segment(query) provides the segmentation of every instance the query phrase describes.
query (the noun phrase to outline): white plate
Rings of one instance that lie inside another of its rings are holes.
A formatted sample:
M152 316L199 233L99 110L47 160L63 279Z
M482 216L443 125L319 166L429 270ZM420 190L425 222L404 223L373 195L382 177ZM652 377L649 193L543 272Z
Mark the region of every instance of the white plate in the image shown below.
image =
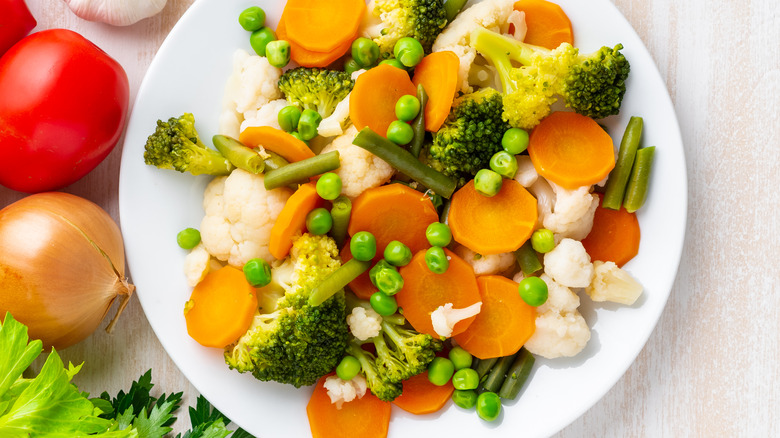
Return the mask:
M144 165L142 154L146 138L154 129L156 121L192 111L202 137L208 139L216 131L224 85L230 73L232 53L239 47L251 51L247 34L236 22L240 10L259 3L266 10L269 23L277 23L282 7L273 0L198 0L184 15L161 46L139 90L124 142L119 191L120 213L129 265L139 298L150 323L166 351L193 385L230 419L258 437L310 437L305 408L311 389L262 382L228 369L219 350L201 347L187 335L182 310L190 292L181 269L185 252L176 246L175 235L185 227L198 227L202 218L202 192L209 178L185 175ZM642 235L639 255L624 267L643 283L646 292L635 306L594 305L584 296L581 310L592 331L592 338L585 350L574 359L552 360L538 359L532 377L517 401L506 405L498 422L487 423L453 405L434 415L416 417L394 407L390 428L390 437L434 436L446 432L448 436L549 436L559 431L596 403L620 378L644 346L665 305L676 274L683 243L687 204L686 173L682 143L672 102L654 63L635 31L608 0L558 0L573 22L576 44L587 53L603 45L623 44L632 69L621 114L605 121L617 145L630 115L644 117L644 144L657 146L651 187L646 206L638 213Z

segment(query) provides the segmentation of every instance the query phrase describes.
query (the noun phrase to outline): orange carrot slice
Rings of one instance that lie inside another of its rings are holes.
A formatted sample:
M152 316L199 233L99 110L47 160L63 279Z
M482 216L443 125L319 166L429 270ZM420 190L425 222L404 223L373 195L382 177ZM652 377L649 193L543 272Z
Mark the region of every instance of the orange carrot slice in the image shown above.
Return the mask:
M309 67L326 67L337 60L347 52L351 47L352 41L357 37L357 33L333 50L328 52L316 52L308 50L288 39L284 15L283 13L276 30L277 38L281 40L287 40L290 44L290 49L291 59L300 66Z
M188 334L201 345L208 347L223 348L235 341L244 334L251 324L254 314L258 307L258 303L255 289L247 282L244 273L240 270L231 266L226 266L218 270L209 272L199 284L194 288L185 308L185 318Z
M635 213L630 213L624 208L614 210L601 207L602 195L598 193L599 199L599 206L596 210L591 231L582 243L592 260L611 261L621 267L638 254L640 240L640 227Z
M250 126L240 133L239 141L248 147L255 148L261 146L268 150L277 153L289 162L295 162L316 156L306 144L306 143L281 130L267 126Z
M459 58L451 51L433 52L425 57L415 68L412 81L415 87L422 84L428 96L428 101L425 108L425 125L426 131L437 132L449 114L458 86L458 80Z
M350 118L358 130L368 127L376 133L385 137L389 125L397 119L395 112L395 105L399 98L405 95L416 96L416 87L410 79L406 71L392 66L383 64L373 68L360 75L356 80L350 96Z
M347 41L351 41L356 34L366 9L365 0L288 0L284 9L286 33L289 40L312 52L330 52L341 46Z
M314 209L325 205L325 201L316 193L316 183L311 182L302 185L290 196L281 211L271 230L271 234L269 244L269 251L276 259L282 259L287 256L292 246L292 239L296 234L303 233L306 229L306 216Z
M476 191L472 180L456 192L452 197L448 220L454 240L480 254L487 255L515 251L532 235L537 219L537 201L524 187L514 180L504 179L501 190L494 197L487 197Z
M427 371L403 381L403 393L392 402L402 409L416 415L422 415L436 412L442 408L450 399L454 390L451 381L442 386L437 386L430 382Z
M514 5L515 10L524 12L527 31L524 41L529 44L545 47L551 50L556 48L561 44L565 42L573 45L573 34L571 22L568 17L559 5L545 0L519 0Z
M332 374L322 377L315 387L307 406L307 413L313 438L340 438L346 435L364 438L382 438L387 436L392 406L390 402L383 402L368 391L363 397L343 404L341 409L337 409L335 404L332 404L324 386L324 380Z
M480 311L473 323L463 332L455 337L457 344L476 357L483 359L506 356L516 353L535 331L536 309L523 301L519 294L517 283L505 277L496 275L490 275L477 278L482 304Z

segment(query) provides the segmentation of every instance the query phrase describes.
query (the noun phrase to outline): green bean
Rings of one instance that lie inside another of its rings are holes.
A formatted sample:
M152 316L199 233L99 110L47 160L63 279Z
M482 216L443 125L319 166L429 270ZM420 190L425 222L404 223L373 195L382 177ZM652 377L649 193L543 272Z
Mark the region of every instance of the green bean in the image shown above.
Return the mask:
M620 209L635 157L642 133L643 123L643 118L634 116L630 118L622 138L618 154L616 165L610 173L607 182L605 192L602 203L602 207L616 210Z
M471 366L477 371L480 381L487 376L488 372L491 370L498 360L498 358L491 358L487 359L480 359L476 361L477 362Z
M542 267L536 252L532 246L532 242L528 239L520 248L514 252L517 261L524 275L529 275L541 269Z
M333 219L333 226L331 230L331 235L339 248L341 248L346 240L347 230L351 215L352 204L350 199L342 194L332 202L331 215Z
M285 159L276 153L269 150L265 150L265 154L269 156L263 160L265 165L266 171L271 170L275 170L280 168L289 164L289 162Z
M451 206L451 202L448 198L444 203L441 210L440 215L440 222L446 225L448 225L448 217Z
M308 304L314 306L318 306L332 296L344 288L347 284L355 279L370 267L370 262L361 261L353 258L348 261L332 273L313 289L309 297Z
M338 151L334 151L308 158L294 163L292 163L278 169L267 172L265 176L264 183L266 190L269 190L287 185L294 182L337 169L340 165L339 155Z
M533 367L535 360L534 356L529 353L525 348L521 348L512 365L508 371L507 376L498 393L501 398L512 400L516 398L522 388L527 380Z
M462 9L467 2L467 0L446 0L444 4L444 8L446 13L447 21L450 22L455 18Z
M414 136L409 146L409 150L414 157L419 157L425 138L426 133L425 126L425 109L428 98L427 94L422 84L419 84L417 88L417 97L420 103L420 110L416 117L413 120L411 124L414 131Z
M500 389L504 381L508 371L515 359L516 354L499 358L495 365L492 368L482 384L482 388L487 391L496 392Z
M230 163L239 168L255 174L262 173L265 167L264 160L257 152L252 149L247 147L238 141L230 137L222 135L214 135L212 139L213 143L216 148Z
M628 212L632 213L639 209L644 204L647 194L655 147L653 146L639 149L637 152L630 179L627 186L625 197L623 204Z
M401 172L445 198L450 198L457 187L454 180L420 162L413 154L365 127L355 138L353 143L379 157Z

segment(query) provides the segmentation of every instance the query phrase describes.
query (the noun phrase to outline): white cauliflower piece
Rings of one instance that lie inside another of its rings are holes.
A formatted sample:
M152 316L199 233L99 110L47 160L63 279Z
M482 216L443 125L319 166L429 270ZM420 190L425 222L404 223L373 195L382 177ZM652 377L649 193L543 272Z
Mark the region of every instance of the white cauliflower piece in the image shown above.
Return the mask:
M518 169L513 179L524 187L528 188L535 184L539 177L538 173L535 168L529 156L527 155L517 155L516 160L518 165Z
M580 303L579 297L568 288L555 281L546 274L542 274L541 279L548 285L548 300L541 306L537 307L536 329L534 333L524 346L530 353L550 359L561 357L572 357L582 351L590 338L590 331L584 319L577 309Z
M546 214L543 220L543 225L561 238L567 237L577 240L582 240L589 234L592 228L595 212L598 205L598 196L590 193L590 186L583 186L573 190L568 190L548 181L549 185L555 193L555 201L551 214Z
M185 258L183 266L184 266L185 277L189 286L194 287L207 275L211 268L211 256L202 243L200 243L190 251Z
M289 105L286 99L275 99L263 105L258 110L249 110L244 113L244 120L240 126L240 131L244 131L247 127L254 126L269 126L281 130L281 127L278 122L278 114L281 109Z
M537 200L537 208L538 216L536 228L543 228L546 217L552 213L552 209L555 201L555 194L546 179L541 177L537 177L536 181L529 186L528 189L534 196Z
M453 309L453 303L447 303L440 306L431 313L431 320L434 331L442 338L447 338L451 336L454 327L459 321L467 319L478 314L481 308L482 302L478 302L465 308L459 309Z
M362 148L351 143L359 131L352 125L344 134L334 139L332 143L325 147L321 153L325 153L336 150L340 155L340 167L334 171L342 179L342 194L353 199L369 188L377 187L390 180L395 172L394 168L378 157Z
M327 137L331 137L344 134L343 127L346 123L349 117L349 101L351 93L349 93L344 99L337 104L332 114L321 121L317 128L319 136Z
M374 337L380 334L382 318L377 312L372 309L368 309L358 306L353 309L346 319L351 333L359 340L364 341Z
M594 261L594 274L592 282L585 290L593 301L601 302L605 301L618 303L628 305L633 305L642 293L643 289L642 285L638 282L627 272L619 267L613 262Z
M557 282L567 287L587 287L591 282L594 272L594 268L590 258L581 242L568 238L564 238L557 244L553 250L544 255L544 272Z
M342 408L343 403L352 401L357 398L361 398L365 395L367 388L367 383L365 379L362 375L358 375L347 381L341 379L336 375L325 378L324 386L332 404L335 404L338 410Z
M525 20L525 13L522 11L513 10L510 14L507 20L507 29L501 32L514 38L519 41L523 41L527 33L527 26ZM512 24L514 28L513 28L511 34L509 31L509 24Z
M513 10L514 0L484 0L469 7L458 14L439 35L432 46L433 52L444 51L452 51L460 58L460 67L458 72L459 90L465 93L470 92L471 88L468 81L470 68L476 58L476 50L470 46L470 33L480 26L499 33L507 25L507 21Z
M203 205L205 212L200 228L203 245L212 256L240 269L251 258L261 258L271 263L274 259L268 248L272 226L292 192L285 187L268 191L264 188L264 175L256 175L237 168L229 176L216 178L208 184L204 193Z
M513 252L488 255L481 255L462 245L455 246L454 252L471 265L474 271L475 275L489 275L502 273L511 267L515 264L515 258Z

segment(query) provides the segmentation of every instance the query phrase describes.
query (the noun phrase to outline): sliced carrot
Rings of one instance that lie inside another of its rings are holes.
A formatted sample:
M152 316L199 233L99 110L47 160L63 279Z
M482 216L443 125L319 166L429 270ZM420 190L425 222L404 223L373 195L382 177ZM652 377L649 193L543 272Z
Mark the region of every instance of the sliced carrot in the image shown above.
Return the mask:
M250 126L240 133L239 141L245 145L252 148L261 146L266 149L276 153L283 157L289 162L296 162L308 158L314 157L315 155L305 142L296 138L284 131L268 126Z
M188 334L201 345L208 347L223 348L240 338L250 326L255 312L259 308L255 289L247 282L244 273L240 270L231 266L226 266L216 271L211 271L195 287L185 308L185 318Z
M598 194L599 198L599 206L596 210L591 231L582 243L592 260L611 261L621 267L638 254L640 241L640 227L635 213L630 213L624 208L614 210L601 207L604 195Z
M473 323L463 332L455 337L457 344L476 357L483 359L506 356L516 353L533 334L536 326L536 309L523 301L518 292L518 283L500 275L490 275L477 277L482 304L480 311Z
M441 51L428 54L415 68L412 80L415 87L422 84L428 96L428 101L425 108L425 125L426 131L437 132L449 114L458 86L458 80L459 58L452 51Z
M571 22L568 17L559 5L545 0L519 0L514 5L514 10L524 12L527 31L524 42L535 45L544 47L551 50L557 48L560 44L565 42L573 45L573 34Z
M508 252L516 250L532 235L537 219L537 201L524 187L514 180L504 179L501 189L494 197L487 197L476 191L473 181L470 181L456 192L452 197L448 219L454 240L479 254L488 255Z
M395 106L399 98L405 95L417 96L416 87L410 79L406 71L389 65L383 64L373 68L360 75L356 80L350 96L350 118L358 130L368 127L378 134L384 137L391 122L396 121Z
M451 381L442 386L437 386L430 382L427 371L403 381L403 393L392 402L402 409L416 415L422 415L432 413L441 409L450 399L454 390Z
M340 438L346 436L352 436L364 438L382 438L387 436L392 407L392 403L382 401L368 391L363 397L343 404L339 410L331 401L324 386L325 379L333 373L321 378L315 387L307 406L307 414L313 438Z
M419 332L439 337L433 328L431 320L431 313L439 307L449 303L453 303L453 308L460 309L470 306L480 301L480 296L474 271L470 265L454 253L445 248L444 250L449 260L449 266L446 272L442 274L432 273L425 262L425 250L418 251L409 264L401 268L400 272L404 280L404 286L395 296L399 305L403 310L403 314L411 325ZM476 318L471 317L454 324L453 335L463 332Z
M604 179L615 166L615 154L612 139L593 119L576 113L559 111L551 114L535 127L531 134L528 148L528 152L536 170L540 175L566 189L572 189L597 183Z
M347 41L351 41L357 31L366 10L365 0L288 0L284 9L286 32L289 40L312 52L330 52L341 46Z
M379 290L375 286L370 279L369 271L366 271L348 284L350 289L357 297L365 300L369 300L372 294ZM340 255L343 264L353 258L348 241L341 250Z
M272 228L269 244L269 251L276 259L282 259L287 256L292 246L292 240L295 235L299 233L303 233L306 229L306 216L314 209L325 205L325 201L316 193L316 183L312 182L302 185L289 197Z
M291 59L300 66L309 67L326 67L337 60L347 52L351 47L352 41L357 37L357 33L333 50L328 52L316 52L308 50L288 39L284 15L283 14L276 28L277 38L281 40L287 40L290 44L290 49Z

